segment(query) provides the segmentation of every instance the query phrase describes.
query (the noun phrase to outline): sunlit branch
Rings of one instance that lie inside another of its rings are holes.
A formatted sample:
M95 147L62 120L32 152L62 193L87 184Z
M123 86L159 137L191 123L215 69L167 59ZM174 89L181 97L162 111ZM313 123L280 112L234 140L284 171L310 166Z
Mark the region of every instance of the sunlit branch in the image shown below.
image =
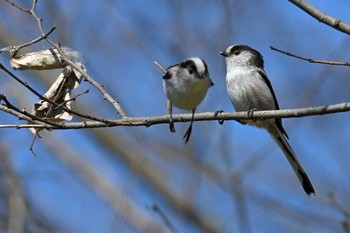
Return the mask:
M312 107L280 110L258 111L254 111L253 114L245 112L220 112L219 114L216 112L210 112L196 113L194 117L194 121L237 120L250 119L254 120L276 118L299 118L308 116L323 115L350 111L350 102L331 105ZM144 126L148 127L153 125L162 124L168 124L169 120L169 115L161 115L163 116L143 117L127 117L116 120L104 120L104 122L89 121L70 123L62 123L58 125L38 125L32 128L59 129L69 129L92 128L112 127L125 126L129 127ZM193 114L178 114L173 116L173 122L190 122ZM16 125L16 127L13 124L6 127L6 125L0 126L1 128L29 128L27 125ZM0 110L4 110L1 107Z
M304 0L289 0L290 2L294 4L313 17L319 21L332 27L337 30L347 34L350 35L350 26L349 24L344 22L339 19L333 17L323 12Z

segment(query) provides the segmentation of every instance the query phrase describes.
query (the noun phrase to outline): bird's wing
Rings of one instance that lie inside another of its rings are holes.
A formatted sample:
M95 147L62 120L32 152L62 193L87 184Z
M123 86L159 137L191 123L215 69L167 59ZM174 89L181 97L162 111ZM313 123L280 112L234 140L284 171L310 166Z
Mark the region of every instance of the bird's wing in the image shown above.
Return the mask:
M265 83L268 87L273 97L276 109L276 110L280 110L276 96L272 87L271 83L266 74L264 70L263 69L259 69L258 72L259 74L263 79ZM278 128L282 133L282 134L286 136L287 139L289 139L288 135L284 129L282 124L282 120L280 119L275 119L276 124Z

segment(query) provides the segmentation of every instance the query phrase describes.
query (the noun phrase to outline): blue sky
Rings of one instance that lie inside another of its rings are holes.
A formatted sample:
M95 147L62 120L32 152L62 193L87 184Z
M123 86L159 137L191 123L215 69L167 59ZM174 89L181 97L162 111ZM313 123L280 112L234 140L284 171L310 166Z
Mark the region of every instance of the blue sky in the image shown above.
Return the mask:
M348 112L332 115L285 119L284 125L290 137L290 142L316 188L316 196L310 198L306 196L282 153L264 131L226 121L222 127L216 122L198 122L194 124L193 134L189 144L184 145L182 137L189 123L176 124L177 134L170 133L167 125L145 127L45 132L34 147L38 156L34 158L28 149L33 136L25 130L0 129L0 147L6 148L13 164L22 181L30 203L46 221L54 223L64 232L143 232L131 226L120 213L115 213L111 203L62 160L60 154L75 156L85 162L134 202L142 212L159 224L164 224L158 215L147 207L155 203L166 213L180 232L203 232L196 224L182 215L165 195L142 172L135 170L109 141L123 142L139 151L128 155L141 154L136 160L155 166L175 196L187 197L201 216L223 232L236 232L239 228L238 202L229 189L235 187L242 188L251 232L340 232L344 217L329 204L327 197L331 191L345 209L349 209L347 198L349 194L349 137ZM54 25L59 26L52 36L53 40L82 53L89 74L104 86L118 100L130 116L155 116L164 114L166 98L162 88L161 72L152 62L157 59L164 67L176 63L188 57L199 56L206 60L214 85L198 108L198 112L222 110L234 111L225 90L225 63L219 52L232 44L246 44L258 49L264 56L266 69L282 109L333 104L349 101L349 76L348 67L325 66L298 60L270 50L269 45L307 57L331 60L348 61L350 41L347 35L317 21L287 1L234 1L223 7L223 1L117 1L38 1L38 14L42 16L47 31ZM38 36L37 24L27 15L2 2L0 6L1 27L13 32L7 36L25 42ZM119 117L113 109L91 85L83 81L76 94L90 88L90 93L77 100L77 109L104 118L115 119ZM19 106L28 109L38 99L0 71L0 91ZM43 93L58 75L60 70L38 74L26 71L14 72ZM348 1L309 1L321 10L350 23ZM17 119L0 111L1 124L18 123ZM219 180L210 180L204 172L213 168L219 175ZM229 178L236 173L243 177L243 186L239 185ZM69 150L53 150L52 142L65 147ZM31 50L47 48L47 44L41 42ZM7 47L10 40L0 40L0 47ZM8 65L7 55L2 54L1 63ZM204 170L195 171L191 163ZM184 112L175 108L175 114Z

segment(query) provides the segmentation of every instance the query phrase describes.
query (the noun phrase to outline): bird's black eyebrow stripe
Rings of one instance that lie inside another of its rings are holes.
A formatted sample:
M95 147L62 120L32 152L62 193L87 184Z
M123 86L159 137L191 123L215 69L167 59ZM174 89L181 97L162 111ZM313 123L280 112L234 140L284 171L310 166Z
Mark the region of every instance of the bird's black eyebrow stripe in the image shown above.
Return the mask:
M252 63L262 68L264 68L264 62L262 54L258 51L248 46L244 45L234 45L236 46L232 46L228 52L230 56L234 54L234 52L239 51L240 54L243 51L247 51L252 54L253 54L256 59L255 58L253 63L252 61Z
M187 60L183 62L180 64L180 67L185 68L187 68L192 71L196 73L198 73L197 68L194 61L190 60Z

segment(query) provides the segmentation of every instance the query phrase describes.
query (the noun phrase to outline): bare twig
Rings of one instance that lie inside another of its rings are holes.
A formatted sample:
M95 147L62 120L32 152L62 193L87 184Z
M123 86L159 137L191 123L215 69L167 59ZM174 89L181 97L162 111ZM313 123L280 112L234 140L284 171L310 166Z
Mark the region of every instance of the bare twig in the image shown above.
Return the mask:
M57 107L59 107L62 105L47 98L43 95L42 95L33 88L26 82L23 81L18 77L10 71L0 63L0 69L2 69L3 70L18 82L28 89L30 91L35 95L41 99ZM63 106L64 111L79 116L83 118L101 122L106 122L105 120L100 118L88 115L81 113L78 112L68 108L69 107Z
M104 99L105 99L111 103L121 117L123 118L127 117L126 113L124 111L119 102L112 97L105 89L102 85L97 82L80 67L78 66L66 56L65 55L57 44L53 43L52 41L47 38L46 40L51 42L48 42L57 49L64 60L66 62L83 75L86 81L87 81L91 84L103 95Z
M311 63L315 63L331 65L337 65L346 66L350 66L350 62L346 62L332 61L320 60L308 58L298 55L276 48L272 46L270 46L270 49L284 54L288 56L294 57L299 59L307 61Z
M160 64L158 61L154 61L154 63L158 68L162 70L163 74L167 73L166 72L166 69L161 65Z
M57 105L56 103L55 103L43 96L33 88L26 82L23 81L15 75L4 66L0 63L0 69L2 69L4 71L18 82L29 90L34 94L41 99L42 99L52 104Z
M34 150L34 145L37 138L41 138L40 134L39 136L39 131L36 131L34 134L34 136L30 145L29 149L33 155L34 156L36 157L37 156Z
M14 128L18 129L25 128L34 128L38 127L38 125L38 124L10 124L8 125L0 125L0 129L3 128ZM43 127L44 126L39 124L40 127L41 125L42 129Z
M331 105L314 107L290 109L262 111L255 111L252 117L250 113L250 115L245 112L223 112L218 114L215 112L211 112L197 113L194 117L193 121L235 120L248 119L254 119L259 120L259 119L282 118L299 118L308 116L323 115L350 111L350 102ZM52 130L57 129L69 129L92 128L127 126L129 127L144 126L148 127L153 125L169 123L169 115L161 115L163 116L143 117L128 117L116 120L104 120L104 122L90 121L71 123L64 123L53 125L42 124L32 128L38 128L36 129L44 128ZM189 122L192 118L192 114L177 114L173 116L173 122ZM16 127L12 124L7 128L30 128L27 125L16 125ZM3 110L4 107L0 105L0 110ZM1 128L5 128L4 124Z
M22 7L19 5L9 0L4 0L7 2L18 9L22 11L26 12L30 14L30 9L25 9L27 8Z
M20 115L20 116L24 115L30 119L30 121L36 120L36 121L40 122L56 127L60 127L60 125L49 121L45 119L35 116L29 113L24 110L21 110L16 107L10 103L4 95L0 94L0 100L3 100L5 103L6 107L13 110L15 114L16 115L17 115L16 112L21 114Z
M39 37L22 45L18 46L14 48L14 52L15 53L21 49L28 46L32 45L39 42L44 39L48 37L57 27L58 26L54 25L51 30L46 33L47 34L42 35ZM16 54L14 54L12 54L14 55Z
M67 103L76 101L77 98L85 94L89 93L89 89L88 89L83 92L79 93L73 97L72 97L69 99L65 100L57 106L53 107L52 106L50 107L54 109L57 108L64 107ZM49 113L48 111L47 114ZM103 120L102 121L103 123Z
M8 107L4 105L0 105L0 111L2 111L10 114L16 117L17 117L22 120L28 121L32 121L39 124L42 124L42 122L39 122L34 120L20 112L14 110L9 108ZM0 128L8 128L3 126L5 125L0 125ZM22 128L20 124L18 125L19 127L17 128ZM33 125L35 126L34 123ZM12 128L14 127L9 127ZM24 127L27 128L29 127ZM1 94L0 96L1 98Z
M339 19L333 17L323 12L304 0L289 0L290 2L294 4L313 17L319 21L332 27L337 30L347 34L350 35L350 25L347 23L343 22Z
M97 82L84 70L74 62L65 55L60 46L60 45L54 42L46 36L45 40L51 45L56 48L62 57L65 62L66 62L83 75L86 80L93 85L96 89L100 91L104 98L111 103L121 117L123 118L127 116L126 114L117 100L116 100L106 91L102 85ZM42 19L35 13L36 0L33 0L33 6L31 11L31 15L35 18L38 24L38 26L43 36L44 32L42 21Z
M44 35L30 41L24 44L17 46L12 46L6 47L1 49L0 52L9 51L13 57L14 56L15 56L18 51L23 48L34 44L39 42L47 37L58 27L55 26L57 25L53 26L51 30Z

